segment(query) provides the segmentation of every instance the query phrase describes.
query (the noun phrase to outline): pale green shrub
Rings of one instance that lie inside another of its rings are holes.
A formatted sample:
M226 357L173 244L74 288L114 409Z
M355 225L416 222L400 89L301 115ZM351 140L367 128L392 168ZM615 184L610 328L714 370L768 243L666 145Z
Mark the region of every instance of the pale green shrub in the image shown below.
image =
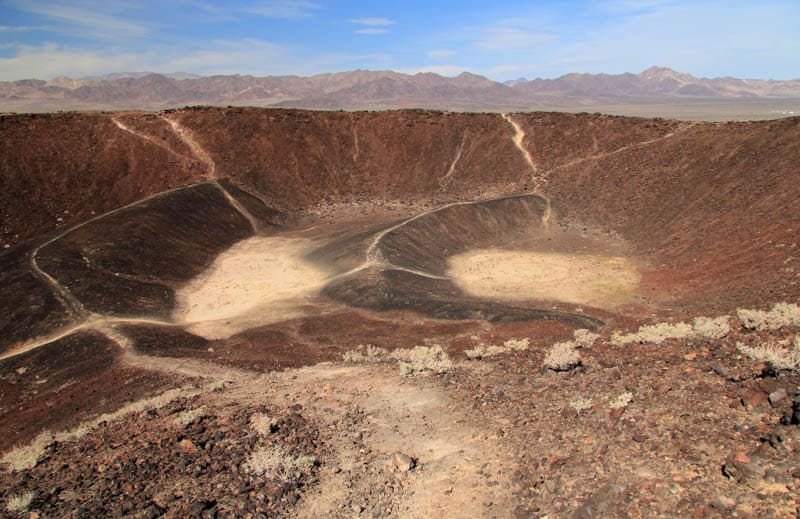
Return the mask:
M628 406L633 399L632 393L628 392L624 392L616 397L615 399L608 403L608 407L611 409L618 409L623 408Z
M653 325L643 326L639 328L638 332L626 335L613 334L611 338L611 343L617 345L622 345L634 342L649 343L659 344L668 339L677 338L687 338L693 336L694 332L692 326L686 323L681 322L677 323L660 323Z
M723 337L730 332L729 316L722 316L714 318L700 317L694 319L693 328L694 334L697 336L712 339L718 339Z
M369 344L365 345L360 345L354 350L347 351L343 355L343 360L346 362L359 363L366 363L379 362L386 359L388 356L388 351L383 348Z
M410 376L414 374L431 371L443 372L451 370L454 365L440 345L435 345L430 347L422 346L417 346L412 349L399 349L392 352L391 357L398 360L400 372L405 376Z
M557 371L568 371L578 366L581 362L581 358L575 344L571 342L554 343L544 358L544 363L547 368Z
M742 323L745 328L757 330L771 330L778 329L785 326L800 326L800 308L797 304L783 303L776 303L770 311L738 309L737 314Z
M2 462L10 471L19 471L28 470L34 468L45 453L48 447L54 443L55 439L53 435L50 431L44 431L35 437L35 439L28 445L15 448L7 452L2 458Z
M299 481L303 476L310 473L316 461L316 457L307 455L297 457L289 454L277 445L266 447L261 447L252 452L245 464L245 470L250 473L279 481L283 483L290 483Z
M27 511L32 501L35 496L34 492L26 492L16 496L12 496L8 501L6 505L6 511L14 513L22 513Z
M529 338L524 338L522 339L510 339L505 341L503 345L487 345L482 343L471 349L463 351L468 359L473 359L489 357L513 351L523 351L529 348Z
M179 415L174 418L175 423L180 426L186 426L197 418L204 415L206 409L205 405L195 409L191 409L179 414Z
M591 398L578 398L571 401L570 405L575 411L579 413L592 407L593 403Z
M270 417L265 413L254 413L250 418L250 425L257 433L263 436L267 436L271 434L277 423L275 419Z
M800 371L800 336L796 336L791 350L780 346L775 341L770 341L751 347L741 343L737 343L737 348L744 354L755 361L768 363L774 368L780 370L785 370Z
M595 341L601 336L586 329L578 329L574 331L574 342L577 347L588 347L592 346Z

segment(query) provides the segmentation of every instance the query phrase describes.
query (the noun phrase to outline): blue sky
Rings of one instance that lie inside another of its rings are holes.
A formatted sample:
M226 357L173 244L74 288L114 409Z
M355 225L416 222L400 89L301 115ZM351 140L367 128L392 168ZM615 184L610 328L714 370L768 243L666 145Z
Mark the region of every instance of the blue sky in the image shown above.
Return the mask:
M570 72L638 72L654 64L705 77L730 76L765 79L800 78L800 0L678 0L538 1L496 2L464 0L449 2L407 0L375 2L322 0L236 0L225 2L186 0L0 0L0 80L31 78L74 77L128 71L189 72L201 74L304 75L358 69L380 70L389 69L411 73L429 71L453 76L465 70L499 80L521 77L555 77Z

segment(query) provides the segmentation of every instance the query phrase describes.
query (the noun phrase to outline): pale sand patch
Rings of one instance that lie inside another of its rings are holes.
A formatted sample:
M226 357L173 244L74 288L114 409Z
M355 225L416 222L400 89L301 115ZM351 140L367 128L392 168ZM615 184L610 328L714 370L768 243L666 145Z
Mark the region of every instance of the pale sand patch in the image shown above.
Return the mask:
M589 305L602 308L630 302L635 298L640 277L635 267L627 258L614 256L551 253L494 249L471 251L451 257L447 273L462 290L474 296L516 301L527 300L546 300Z
M254 237L239 242L219 256L207 270L182 288L177 294L177 307L173 316L177 322L187 324L187 330L208 339L226 338L243 330L305 315L310 300L324 285L331 273L304 260L304 256L311 246L311 242L305 239L277 237Z

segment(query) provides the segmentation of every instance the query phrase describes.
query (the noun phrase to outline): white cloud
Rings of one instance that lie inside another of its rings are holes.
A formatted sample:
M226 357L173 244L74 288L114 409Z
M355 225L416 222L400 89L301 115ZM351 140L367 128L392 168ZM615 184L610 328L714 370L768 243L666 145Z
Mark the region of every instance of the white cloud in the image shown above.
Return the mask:
M82 37L113 39L118 39L122 37L144 37L150 33L150 27L144 23L138 23L126 17L109 14L110 9L103 4L99 5L85 5L67 0L62 2L30 1L12 1L11 4L17 9L52 19L64 25L59 31Z
M444 60L453 57L457 54L455 51L449 50L431 50L426 53L429 58L439 60Z
M0 25L0 32L25 32L46 30L49 28L45 26L12 26Z
M393 58L385 54L316 53L311 57L302 54L296 49L261 40L216 40L201 48L187 49L180 46L163 46L139 52L119 52L88 50L63 46L51 43L38 46L16 45L6 46L16 55L6 58L0 57L0 81L13 81L26 78L49 79L59 76L80 77L102 75L114 72L152 71L158 73L170 73L181 71L205 75L228 74L249 74L257 76L290 74L307 75L363 67L367 64L384 65Z
M322 8L319 4L306 0L263 0L244 7L241 10L245 12L271 18L291 19L302 18L307 18L313 16L313 11Z
M354 31L357 34L362 34L373 35L384 34L388 32L386 29L376 28L365 28Z
M505 50L524 49L540 45L553 39L551 35L540 33L530 32L519 28L511 27L494 26L486 28L482 37L474 43L474 47L483 50Z
M382 27L392 25L396 23L395 21L388 18L378 17L365 17L351 20L351 23L362 25Z

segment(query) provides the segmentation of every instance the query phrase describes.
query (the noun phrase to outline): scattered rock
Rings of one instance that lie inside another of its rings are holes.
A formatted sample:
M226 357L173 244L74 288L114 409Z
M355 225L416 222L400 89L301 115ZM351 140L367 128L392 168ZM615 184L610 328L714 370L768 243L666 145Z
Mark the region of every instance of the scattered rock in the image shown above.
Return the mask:
M717 509L726 510L734 508L736 505L736 501L728 496L720 495L714 500L710 504L711 507Z
M715 363L710 366L711 370L721 377L726 378L730 377L729 376L729 371L724 367L719 364Z
M745 453L739 452L728 457L722 468L723 474L730 478L735 480L739 483L744 483L753 480L757 477L758 465L748 456Z
M407 472L413 469L416 465L416 461L411 457L405 454L400 452L396 452L392 458L392 463L394 467L398 470L402 472Z
M786 390L783 388L779 388L768 395L769 402L772 407L776 407L778 403L784 399L788 396Z
M198 450L192 441L188 439L183 439L177 443L177 447L179 451L185 454L196 454Z
M741 403L746 409L750 410L759 406L767 402L767 395L763 391L754 388L750 388L743 393L741 397Z

